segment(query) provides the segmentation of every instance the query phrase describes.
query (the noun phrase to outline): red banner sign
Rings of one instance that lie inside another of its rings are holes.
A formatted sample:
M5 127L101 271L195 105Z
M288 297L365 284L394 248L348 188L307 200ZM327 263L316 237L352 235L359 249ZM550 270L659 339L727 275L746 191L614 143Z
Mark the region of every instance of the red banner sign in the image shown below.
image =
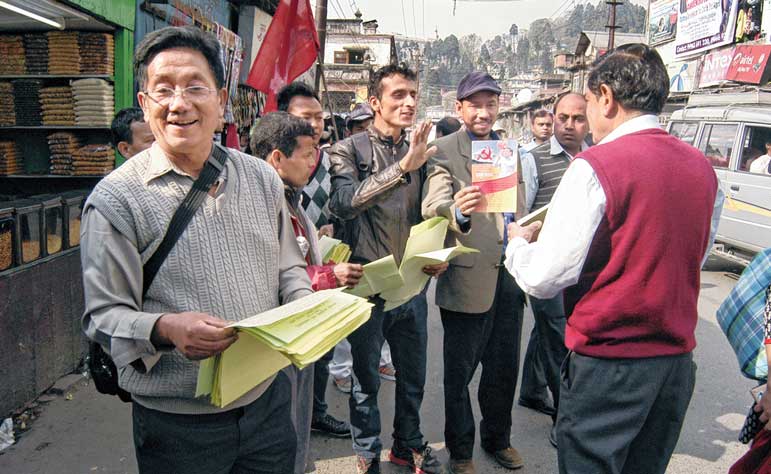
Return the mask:
M771 53L771 45L737 45L731 63L726 75L726 79L732 81L755 84L760 84L767 65L769 56Z

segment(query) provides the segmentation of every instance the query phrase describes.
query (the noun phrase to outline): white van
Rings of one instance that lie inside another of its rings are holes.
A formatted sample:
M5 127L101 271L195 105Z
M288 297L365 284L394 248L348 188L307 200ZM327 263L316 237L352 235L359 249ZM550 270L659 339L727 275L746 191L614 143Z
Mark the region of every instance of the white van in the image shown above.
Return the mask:
M669 133L698 148L708 157L721 182L726 198L717 234L715 251L743 262L749 261L755 253L771 246L771 89L744 88L738 89L699 91L691 95L685 108L673 112L667 127Z

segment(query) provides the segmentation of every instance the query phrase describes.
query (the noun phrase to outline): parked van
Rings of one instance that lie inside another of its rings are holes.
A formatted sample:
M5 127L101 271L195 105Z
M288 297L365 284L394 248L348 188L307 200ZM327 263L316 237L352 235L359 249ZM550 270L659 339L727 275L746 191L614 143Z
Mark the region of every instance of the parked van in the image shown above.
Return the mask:
M710 161L720 181L726 196L716 239L716 248L712 251L746 262L762 249L771 247L771 90L755 88L699 91L691 95L685 108L674 111L667 126L669 133L700 149Z

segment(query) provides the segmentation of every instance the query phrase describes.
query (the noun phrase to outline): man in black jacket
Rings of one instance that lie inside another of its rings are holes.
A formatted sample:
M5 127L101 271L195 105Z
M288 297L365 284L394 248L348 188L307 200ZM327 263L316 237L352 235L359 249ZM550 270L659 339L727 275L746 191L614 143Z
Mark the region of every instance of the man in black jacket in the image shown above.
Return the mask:
M415 73L404 66L388 65L375 72L370 80L369 103L375 113L374 123L368 130L336 144L330 151L332 186L330 210L344 222L340 234L351 247L353 263L367 263L392 254L401 263L411 226L421 222L421 197L424 164L435 150L427 148L427 138L431 128L431 122L416 125L408 143L405 130L415 119L417 90ZM384 311L384 301L378 297L371 298L375 306L369 320L348 337L353 355L353 370L360 386L353 387L350 399L350 420L358 473L380 473L379 458L382 445L380 438L380 415L377 402L380 380L378 369L381 349L384 339L389 342L397 375L393 443L390 455L391 462L427 473L441 472L441 465L424 441L420 428L419 410L422 402L426 371L427 323L427 304L424 292L403 305L390 311ZM424 267L424 273L437 276L447 268L446 264Z

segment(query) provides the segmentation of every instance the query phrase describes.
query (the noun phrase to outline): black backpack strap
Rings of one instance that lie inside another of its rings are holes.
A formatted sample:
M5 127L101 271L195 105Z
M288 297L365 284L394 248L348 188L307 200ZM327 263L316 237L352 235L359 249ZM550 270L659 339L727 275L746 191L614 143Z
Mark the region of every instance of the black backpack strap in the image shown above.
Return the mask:
M359 181L363 181L364 179L368 178L371 173L373 158L373 153L372 144L369 137L369 133L365 131L351 136L351 137L356 155L356 164L358 171L358 175Z
M204 200L211 187L219 176L226 163L228 152L221 146L215 143L213 147L212 152L199 176L195 181L191 189L173 215L163 239L154 253L143 267L143 297L147 292L161 266Z

